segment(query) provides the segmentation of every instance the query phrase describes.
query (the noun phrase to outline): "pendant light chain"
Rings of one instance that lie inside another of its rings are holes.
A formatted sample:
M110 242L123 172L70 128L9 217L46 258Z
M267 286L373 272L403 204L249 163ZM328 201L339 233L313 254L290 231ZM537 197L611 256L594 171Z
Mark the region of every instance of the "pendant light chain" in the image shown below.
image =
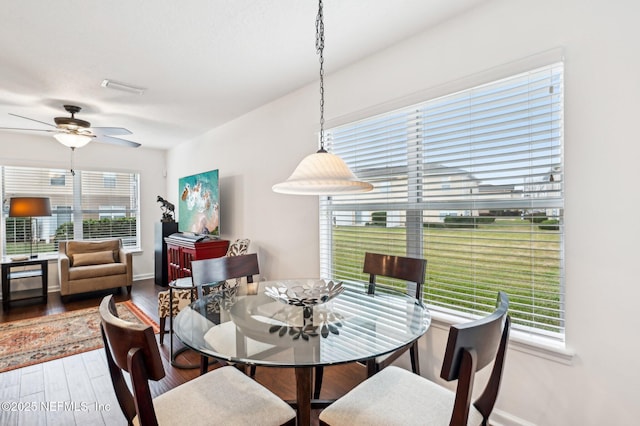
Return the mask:
M291 175L286 181L273 185L272 191L287 194L332 196L336 194L341 194L372 191L373 185L367 182L359 181L344 161L338 156L325 150L324 117L324 58L323 53L325 40L324 33L323 10L323 1L319 0L319 6L316 21L316 50L319 55L320 69L320 149L316 152L305 157L298 165Z
M324 66L324 59L323 54L325 38L324 35L323 8L322 0L319 0L319 5L318 14L316 20L316 50L319 55L320 70L319 74L320 80L320 148L319 152L326 152L324 148Z

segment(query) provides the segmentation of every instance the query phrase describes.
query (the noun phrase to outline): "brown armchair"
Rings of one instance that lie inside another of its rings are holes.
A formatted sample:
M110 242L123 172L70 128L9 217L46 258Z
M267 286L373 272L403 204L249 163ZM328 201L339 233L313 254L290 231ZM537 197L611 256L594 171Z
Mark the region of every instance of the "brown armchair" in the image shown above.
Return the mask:
M60 291L62 296L121 287L126 285L130 294L132 283L132 254L123 249L120 238L111 240L93 241L63 241L59 242L58 272L60 284Z

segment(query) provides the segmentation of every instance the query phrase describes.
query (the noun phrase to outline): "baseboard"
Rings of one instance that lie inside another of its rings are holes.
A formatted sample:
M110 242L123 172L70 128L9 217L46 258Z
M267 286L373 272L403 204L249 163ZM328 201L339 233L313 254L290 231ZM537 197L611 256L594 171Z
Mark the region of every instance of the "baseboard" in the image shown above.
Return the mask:
M154 273L149 273L145 274L133 275L133 281L137 281L149 279L154 279L155 277Z
M496 409L494 409L491 414L490 419L490 424L493 426L536 426L535 424L515 416L507 412Z

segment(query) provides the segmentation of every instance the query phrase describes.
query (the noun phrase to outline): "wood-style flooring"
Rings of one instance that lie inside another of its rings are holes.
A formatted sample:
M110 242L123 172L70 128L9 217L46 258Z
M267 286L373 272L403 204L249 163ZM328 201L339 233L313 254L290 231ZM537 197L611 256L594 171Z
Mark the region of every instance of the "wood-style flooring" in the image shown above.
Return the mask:
M7 372L0 374L0 425L51 425L127 425L117 403L107 368L104 350L100 349ZM22 305L15 303L8 312L0 311L0 322L4 322L64 312L98 305L107 292L78 296L63 304L58 293L50 293L46 305L32 302ZM334 399L344 394L365 378L365 368L356 363L325 368L322 392L322 399ZM295 380L292 368L257 368L256 380L285 400L295 400ZM122 293L116 295L116 301L131 300L157 322L157 292L165 289L154 284L153 279L134 282L131 297L124 288ZM160 346L166 370L166 377L152 386L153 395L157 396L197 376L198 370L177 369L170 365L168 335L165 335L164 345ZM317 425L319 410L312 412L312 425ZM188 361L198 362L197 356L187 353ZM211 423L225 424L218 419Z

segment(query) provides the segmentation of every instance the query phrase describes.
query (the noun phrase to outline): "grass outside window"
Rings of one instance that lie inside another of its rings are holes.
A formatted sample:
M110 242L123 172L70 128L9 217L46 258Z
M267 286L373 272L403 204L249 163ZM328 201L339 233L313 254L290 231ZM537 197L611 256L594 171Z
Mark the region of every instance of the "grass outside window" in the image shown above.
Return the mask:
M423 228L424 258L428 260L424 297L425 303L438 307L447 308L470 313L491 312L498 289L508 292L511 302L511 314L515 323L528 324L534 323L543 330L559 333L565 327L560 298L562 281L561 270L561 234L559 230L543 230L537 224L517 218L498 218L493 224L480 223L474 228ZM386 228L355 226L333 226L332 269L338 279L368 282L368 276L362 273L363 256L366 251L395 255L406 255L406 229L402 227ZM405 283L381 279L380 283L400 287Z

